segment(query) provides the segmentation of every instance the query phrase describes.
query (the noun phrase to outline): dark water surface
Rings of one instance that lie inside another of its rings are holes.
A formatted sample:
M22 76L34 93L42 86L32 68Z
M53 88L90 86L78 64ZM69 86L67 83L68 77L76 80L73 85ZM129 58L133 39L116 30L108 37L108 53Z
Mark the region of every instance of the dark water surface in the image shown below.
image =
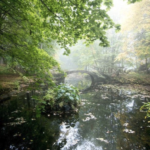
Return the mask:
M32 108L35 102L31 100L29 105L26 98L22 97L17 98L17 97L10 101L3 103L0 107L0 150L61 150L128 150L150 150L150 119L145 118L145 112L140 112L139 108L142 106L143 102L149 101L149 95L145 93L143 95L142 93L129 90L105 88L101 88L81 95L82 101L82 105L80 108L79 113L75 114L68 114L70 113L61 114L57 112L53 112L53 114L42 115L40 118L36 118L36 114Z

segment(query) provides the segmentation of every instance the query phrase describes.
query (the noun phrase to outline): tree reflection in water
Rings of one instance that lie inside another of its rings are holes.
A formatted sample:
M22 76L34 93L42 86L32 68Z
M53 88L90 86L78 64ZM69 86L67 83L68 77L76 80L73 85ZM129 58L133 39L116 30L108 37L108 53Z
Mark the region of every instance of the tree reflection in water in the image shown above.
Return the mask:
M119 150L123 149L127 150L131 149L142 150L150 149L149 138L150 140L150 126L147 119L144 118L145 114L144 112L140 112L139 109L143 103L143 102L149 100L142 97L145 95L134 92L128 90L124 90L112 88L100 87L100 88L81 95L83 100L80 109L79 114L65 114L59 115L59 113L54 113L57 115L43 116L39 117L41 118L36 118L35 114L32 108L28 108L27 99L21 98L9 101L0 106L0 136L0 149L26 149L30 148L32 150L50 149L55 150L59 149L64 150L79 150L83 149L90 150ZM32 100L30 102L30 106L34 107Z

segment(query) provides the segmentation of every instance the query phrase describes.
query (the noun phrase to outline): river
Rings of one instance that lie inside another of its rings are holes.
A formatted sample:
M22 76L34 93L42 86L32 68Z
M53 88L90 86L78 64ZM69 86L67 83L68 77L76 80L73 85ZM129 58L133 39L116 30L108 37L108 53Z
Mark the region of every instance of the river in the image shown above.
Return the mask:
M93 90L86 93L82 93L80 96L82 100L82 104L79 109L79 113L70 114L68 113L63 114L59 112L54 112L52 114L43 115L37 119L34 108L35 102L32 98L30 104L25 97L16 97L0 105L0 150L150 150L150 119L145 117L146 113L144 111L140 111L140 107L146 102L150 100L149 94L145 91L136 90L125 86L124 87L108 85L108 86L105 85Z

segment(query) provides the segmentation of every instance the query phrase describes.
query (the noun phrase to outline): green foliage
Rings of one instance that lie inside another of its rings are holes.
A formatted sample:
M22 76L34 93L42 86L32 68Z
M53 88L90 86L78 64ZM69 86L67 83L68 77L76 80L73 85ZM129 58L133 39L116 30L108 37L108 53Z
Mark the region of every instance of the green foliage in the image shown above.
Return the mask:
M46 102L40 97L42 96L32 96L32 99L33 97L36 101L37 102L36 105L35 109L36 115L37 118L41 116L41 112L42 112L46 111L44 110Z
M114 23L107 13L107 11L111 8L112 4L112 0L94 0L92 1L88 0L84 1L78 0L67 1L49 0L34 0L32 1L28 0L24 1L20 0L1 0L0 5L0 56L7 59L12 67L18 66L18 65L27 71L33 74L39 75L40 78L44 78L46 73L49 73L49 69L59 66L52 56L53 54L55 44L54 41L57 41L61 48L66 49L65 54L69 54L70 52L69 46L76 44L79 39L85 39L88 44L98 39L100 40L100 45L105 47L109 45L106 35L106 30L113 28L117 29L120 27ZM105 10L100 6L106 6L106 10Z
M72 69L72 67L76 68L72 65L77 64L77 67L81 69L93 70L98 72L99 73L111 73L116 72L117 69L121 66L123 66L121 61L115 62L115 58L118 54L120 51L122 42L122 38L121 34L117 34L114 30L110 30L107 34L108 39L110 42L110 47L105 48L98 45L98 40L89 45L88 47L84 45L84 41L79 41L77 45L71 48L72 52L69 58L65 58L69 61L65 61L61 62L62 65L63 63L63 67L64 69L67 65L67 68ZM72 61L72 63L67 63L70 62Z
M53 89L48 89L45 96L43 98L44 102L43 100L43 104L48 104L46 105L54 106L55 102L55 98L56 94Z
M36 111L37 117L39 117L41 112L46 112L48 108L48 111L54 110L52 109L56 107L54 106L59 106L61 108L64 106L68 105L69 106L73 109L75 109L75 107L77 107L80 103L79 93L78 89L71 85L67 85L63 84L57 86L52 89L48 89L45 96L41 97L35 96L32 97L37 100Z
M23 81L28 82L29 80L29 78L25 76L22 76Z
M5 66L0 65L0 75L6 74L4 75L14 74L13 70L8 66L3 65Z
M147 113L145 118L150 117L150 102L147 102L146 104L145 102L143 106L141 106L140 110L146 110Z
M55 91L57 96L56 95L56 99L57 103L59 103L62 107L63 103L79 104L80 103L79 92L77 88L71 85L63 84L62 84L58 86L53 90Z
M35 110L36 112L36 117L40 117L41 116L41 112L45 112L45 106L48 106L53 107L55 104L55 100L56 94L53 89L48 89L45 96L41 97L43 96L32 96L32 98L34 98L37 102Z
M15 81L14 84L17 88L19 91L20 89L20 85L19 81Z
M1 0L0 3L0 57L6 58L12 68L19 66L27 72L40 78L48 78L47 74L51 77L49 70L59 66L58 64L52 56L54 53L55 41L62 48L63 48L67 51L63 52L67 55L71 52L68 46L72 46L77 43L78 40L82 39L86 40L86 44L88 45L94 41L99 39L99 45L105 47L110 46L106 36L106 30L113 28L116 30L120 30L120 26L114 23L108 14L108 10L112 7L114 1L110 0L73 0L69 1L57 0L31 0Z
M124 60L132 65L136 66L136 68L137 68L143 64L147 65L146 66L147 74L148 72L148 61L150 57L150 47L149 49L150 42L149 44L150 36L150 28L148 23L150 20L150 1L148 0L130 0L127 2L131 3L138 2L138 3L132 5L127 8L129 10L127 11L125 10L123 14L123 16L126 16L123 22L122 27L122 32L124 35L124 41L121 54L119 54L117 59L124 59Z

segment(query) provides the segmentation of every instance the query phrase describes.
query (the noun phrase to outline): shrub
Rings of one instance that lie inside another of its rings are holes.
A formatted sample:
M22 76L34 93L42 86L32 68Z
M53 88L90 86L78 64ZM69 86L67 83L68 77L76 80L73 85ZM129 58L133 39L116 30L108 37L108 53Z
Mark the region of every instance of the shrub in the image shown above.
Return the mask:
M53 90L56 92L56 102L60 104L59 105L60 107L64 105L64 104L68 104L69 102L69 105L78 105L80 103L79 92L77 88L71 85L63 84L62 84L58 86Z
M57 86L52 89L48 89L45 96L44 95L42 99L36 99L40 102L37 105L36 109L39 116L39 112L51 113L51 111L66 111L75 110L77 106L79 106L80 103L79 92L77 88L71 85L63 84Z
M43 98L44 101L43 104L49 105L53 107L55 103L55 98L56 94L53 89L48 89L45 96Z
M143 103L145 104L141 106L140 110L143 110L147 112L146 116L145 117L145 118L150 117L150 102L146 102L148 103Z

